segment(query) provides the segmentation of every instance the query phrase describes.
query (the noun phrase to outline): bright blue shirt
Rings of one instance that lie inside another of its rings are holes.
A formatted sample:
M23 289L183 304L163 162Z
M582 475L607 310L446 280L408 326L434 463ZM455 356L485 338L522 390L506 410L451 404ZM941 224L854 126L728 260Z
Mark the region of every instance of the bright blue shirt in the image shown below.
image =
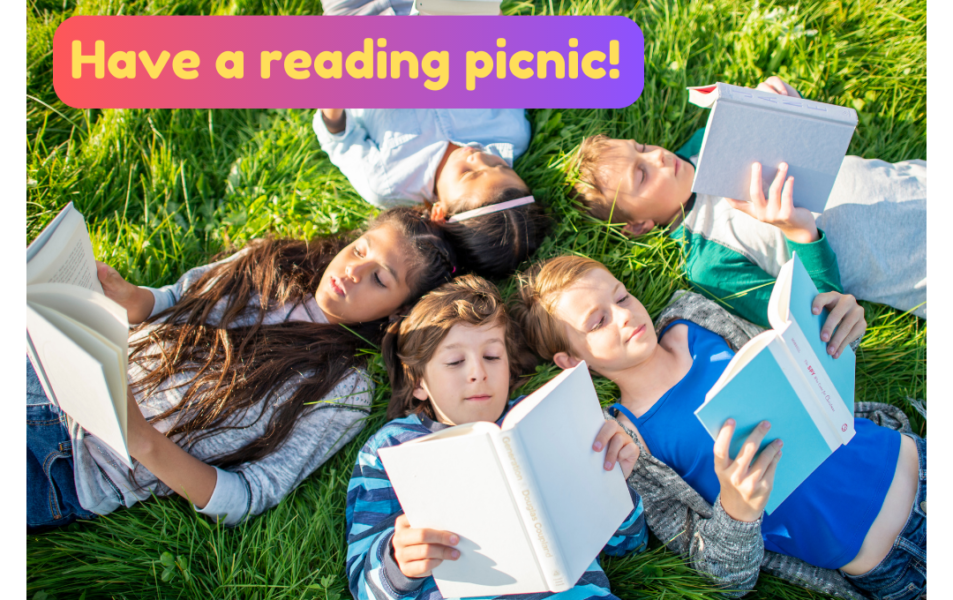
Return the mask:
M524 109L345 109L346 123L344 131L332 135L326 128L320 110L314 116L313 127L322 148L365 200L381 208L435 201L434 188L436 171L449 143L481 146L486 152L501 157L512 167L514 160L525 152L529 144L531 131Z
M867 533L879 513L893 478L899 454L900 433L855 417L856 434L848 444L840 447L797 488L773 513L764 515L761 528L765 549L798 558L819 567L834 569L842 567L856 556ZM687 321L674 321L662 334L679 322L688 326L688 346L694 362L687 375L634 422L653 455L673 469L710 504L714 504L720 491L720 485L714 470L713 440L694 414L734 355L724 339L703 327ZM783 457L777 468L784 469Z
M347 550L346 569L351 593L356 600L437 600L443 599L432 576L424 578L407 578L399 569L391 549L395 520L403 511L378 454L379 449L398 445L443 429L447 427L422 415L413 415L390 421L367 442L360 452L348 488L346 508ZM611 600L617 598L609 592L609 581L596 558L573 588L559 593L548 592L515 596L499 596L499 598L518 598L522 600ZM602 551L619 556L646 549L647 534L641 497L630 487L634 508ZM524 397L511 400L497 424L501 424L506 413Z

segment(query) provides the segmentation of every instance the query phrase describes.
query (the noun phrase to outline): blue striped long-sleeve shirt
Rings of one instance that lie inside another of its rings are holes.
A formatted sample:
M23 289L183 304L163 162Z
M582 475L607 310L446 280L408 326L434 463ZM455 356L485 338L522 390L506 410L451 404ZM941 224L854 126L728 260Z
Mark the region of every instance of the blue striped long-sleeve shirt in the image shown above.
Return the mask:
M432 577L410 578L402 574L394 558L391 544L395 520L403 511L378 454L379 449L398 445L438 431L447 427L422 415L411 415L388 423L370 439L360 451L348 488L346 514L348 534L347 571L350 590L355 600L439 600L443 598ZM545 592L536 594L500 596L509 600L540 600L544 598L563 600L610 600L615 598L609 590L609 582L596 557L573 589L558 593ZM607 554L618 556L645 549L647 537L642 501L638 494L630 487L635 507L603 549ZM510 401L506 412L521 399Z

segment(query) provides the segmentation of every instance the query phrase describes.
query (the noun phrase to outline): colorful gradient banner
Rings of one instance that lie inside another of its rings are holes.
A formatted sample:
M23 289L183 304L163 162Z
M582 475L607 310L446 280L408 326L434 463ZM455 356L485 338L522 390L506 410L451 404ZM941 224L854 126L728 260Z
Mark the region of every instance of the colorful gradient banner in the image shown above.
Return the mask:
M60 24L54 38L54 87L62 102L78 108L617 108L631 105L642 93L644 72L643 37L639 26L622 16L400 16L75 16Z

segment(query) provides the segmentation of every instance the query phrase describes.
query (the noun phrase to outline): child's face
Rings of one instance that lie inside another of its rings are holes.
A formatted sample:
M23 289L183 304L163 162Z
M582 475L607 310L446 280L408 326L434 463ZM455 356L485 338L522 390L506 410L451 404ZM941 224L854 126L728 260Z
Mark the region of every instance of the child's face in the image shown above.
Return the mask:
M657 347L657 340L652 320L643 305L607 270L597 268L589 271L575 283L561 292L555 305L554 315L564 326L573 357L585 360L590 367L605 376L634 366L649 358Z
M391 315L408 300L411 293L408 277L410 262L408 254L401 246L407 242L398 230L388 224L383 224L366 233L339 252L330 263L322 276L315 294L316 301L331 323L355 323L372 321Z
M599 190L610 202L615 199L617 208L627 221L626 231L634 235L646 233L656 226L670 224L680 213L682 207L691 195L694 167L671 152L660 147L642 144L633 140L611 140L596 169Z
M424 402L429 398L439 421L451 425L457 425L481 421L495 422L502 413L508 401L510 377L508 356L505 343L506 330L499 323L490 323L480 326L472 326L465 324L455 324L441 342L425 368L424 375L413 396Z
M463 146L455 149L449 156L436 182L436 194L443 204L447 215L451 215L478 208L502 191L511 188L526 188L526 184L507 163L504 159L471 146Z

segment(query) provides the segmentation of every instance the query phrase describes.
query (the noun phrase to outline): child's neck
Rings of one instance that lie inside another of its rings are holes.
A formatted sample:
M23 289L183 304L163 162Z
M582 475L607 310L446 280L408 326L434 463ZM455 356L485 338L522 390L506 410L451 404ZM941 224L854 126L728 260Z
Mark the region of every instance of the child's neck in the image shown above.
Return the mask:
M685 336L670 331L659 343L650 358L623 371L611 374L609 378L619 386L621 394L620 401L623 405L639 417L652 408L660 398L686 376L691 368L693 360L689 352Z
M448 142L447 147L435 172L434 181L434 187L433 191L436 196L437 193L437 182L452 152L460 147L451 142Z

